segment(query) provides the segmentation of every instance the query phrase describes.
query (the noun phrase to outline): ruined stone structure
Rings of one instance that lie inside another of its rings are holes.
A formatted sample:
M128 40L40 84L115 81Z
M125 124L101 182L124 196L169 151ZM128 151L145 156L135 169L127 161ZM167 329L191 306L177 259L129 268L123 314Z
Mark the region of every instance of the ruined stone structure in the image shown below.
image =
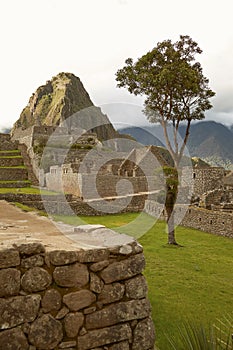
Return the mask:
M151 307L147 295L147 284L142 272L145 266L145 261L142 248L132 237L117 234L99 225L95 226L78 226L68 238L74 239L73 244L64 244L62 249L56 249L56 243L44 245L32 239L23 243L17 241L12 245L4 243L0 250L0 349L42 350L54 349L89 350L153 350L155 337L154 328L151 316ZM93 248L88 248L89 241Z
M224 187L223 186L223 179L227 172L224 168L218 167L210 167L206 168L194 168L193 172L194 186L194 194L198 196L203 195L201 194L206 193L209 191Z

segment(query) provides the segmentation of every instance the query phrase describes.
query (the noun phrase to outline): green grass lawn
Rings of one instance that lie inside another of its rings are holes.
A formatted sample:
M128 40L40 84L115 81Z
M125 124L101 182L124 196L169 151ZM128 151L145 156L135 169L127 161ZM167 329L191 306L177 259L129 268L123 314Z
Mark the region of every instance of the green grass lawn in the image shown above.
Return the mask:
M184 247L173 247L166 245L167 237L164 222L157 222L147 233L138 239L143 246L146 260L146 268L144 273L147 279L149 287L149 296L152 306L153 319L155 324L157 340L156 344L160 350L172 350L165 336L172 336L176 338L178 327L187 321L193 321L207 327L215 322L217 318L221 318L233 312L233 240L192 229L181 227L177 227L177 240ZM82 223L100 224L128 233L134 235L151 222L151 218L145 215L128 214L112 215L98 217L56 217L56 219L75 225ZM126 225L131 221L135 222L130 226ZM116 228L123 225L123 229ZM140 217L139 222L135 219Z

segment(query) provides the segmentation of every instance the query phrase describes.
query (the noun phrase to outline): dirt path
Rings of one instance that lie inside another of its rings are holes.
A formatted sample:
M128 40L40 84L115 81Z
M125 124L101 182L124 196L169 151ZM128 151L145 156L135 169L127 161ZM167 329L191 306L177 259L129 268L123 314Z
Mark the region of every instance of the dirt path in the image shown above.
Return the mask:
M77 249L78 245L72 240L67 237L61 232L68 233L73 231L73 227L68 225L56 224L56 225L46 217L40 216L32 212L25 212L5 201L0 201L0 246L10 246L14 243L21 244L19 243L36 242L41 241L47 248L51 247L53 249Z

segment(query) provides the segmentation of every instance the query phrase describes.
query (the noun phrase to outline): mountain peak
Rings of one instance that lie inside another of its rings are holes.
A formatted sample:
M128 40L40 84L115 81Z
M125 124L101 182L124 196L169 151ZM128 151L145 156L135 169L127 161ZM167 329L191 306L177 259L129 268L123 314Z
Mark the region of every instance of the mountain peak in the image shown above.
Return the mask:
M45 85L40 86L31 96L27 105L23 110L13 129L20 127L24 129L34 125L58 125L73 114L83 109L93 106L92 102L79 77L76 76L72 73L62 72L47 81Z

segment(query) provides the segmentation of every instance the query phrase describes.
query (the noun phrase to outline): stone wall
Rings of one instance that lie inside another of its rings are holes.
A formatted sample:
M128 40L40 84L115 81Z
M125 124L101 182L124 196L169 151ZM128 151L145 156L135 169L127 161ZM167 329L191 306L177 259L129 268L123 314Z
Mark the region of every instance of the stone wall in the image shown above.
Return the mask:
M39 194L25 194L18 192L17 194L11 193L6 193L0 194L0 200L5 200L9 202L18 202L38 210L47 211L48 214L69 215L71 214L70 208L75 215L94 216L113 213L139 212L143 210L146 201L148 196L144 194L140 195L131 195L111 200L106 200L102 199L85 202L84 203L81 199L72 197L73 196L67 193L65 197L62 195L44 195L42 199Z
M201 230L207 232L227 237L233 238L233 214L231 213L224 212L204 209L202 208L190 207L187 211L185 216L181 223L181 225Z
M233 238L233 214L229 212L209 210L202 208L180 205L176 205L176 220L178 220L180 225L192 228L211 233L222 236ZM154 201L146 200L145 210L148 214L157 218L164 219L166 214L162 205Z
M151 307L147 295L147 284L142 272L145 266L145 261L141 245L131 239L126 243L104 248L98 248L89 250L75 249L70 251L52 249L46 250L42 243L31 243L15 244L11 247L0 249L0 349L43 350L53 349L82 350L150 350L154 349L154 328L151 316Z
M10 168L5 167L7 168L1 168L0 175L0 180L3 181L20 181L27 180L28 178L28 172L26 168L14 168L8 167Z
M22 166L23 164L23 159L20 155L19 153L19 155L11 158L12 157L2 156L1 155L0 162L0 166L3 167L9 167Z
M212 209L214 205L215 206L223 204L229 204L233 203L233 190L231 189L226 190L224 189L219 189L211 191L201 196L200 206L205 208L208 209Z
M202 194L212 190L222 188L223 184L223 180L225 173L225 169L223 168L217 168L211 167L209 168L194 168L193 170L194 190L193 189L194 194L198 196L202 195Z
M12 142L10 138L10 135L8 134L0 133L0 151L5 151L6 149L6 151L14 149L17 149L17 142Z

